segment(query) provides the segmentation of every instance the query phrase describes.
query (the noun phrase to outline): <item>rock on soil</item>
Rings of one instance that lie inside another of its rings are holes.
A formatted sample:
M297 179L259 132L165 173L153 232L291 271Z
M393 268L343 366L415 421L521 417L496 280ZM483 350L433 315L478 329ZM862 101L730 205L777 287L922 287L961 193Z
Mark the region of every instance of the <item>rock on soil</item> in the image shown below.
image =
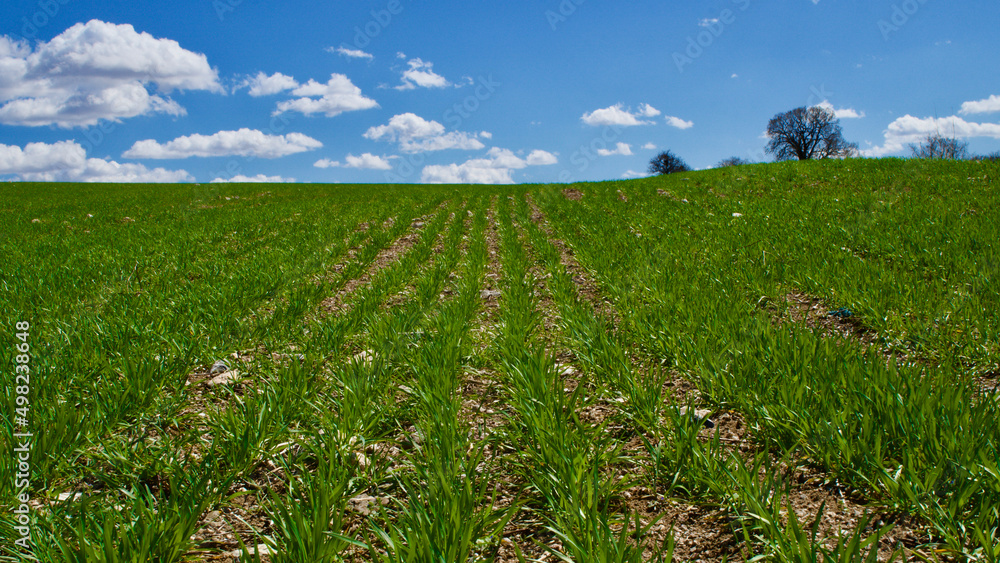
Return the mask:
M702 422L706 428L713 428L716 424L709 418L713 411L701 409L690 409L686 407L681 407L677 410L681 416L692 415L697 422Z

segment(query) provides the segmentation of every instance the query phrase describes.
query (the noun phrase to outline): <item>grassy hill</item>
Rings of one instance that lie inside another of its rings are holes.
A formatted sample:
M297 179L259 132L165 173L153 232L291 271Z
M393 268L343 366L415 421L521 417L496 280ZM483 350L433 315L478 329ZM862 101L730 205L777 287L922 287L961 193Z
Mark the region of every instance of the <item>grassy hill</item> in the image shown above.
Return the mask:
M40 561L230 561L244 543L272 561L454 561L534 559L552 551L574 561L721 560L861 560L872 545L878 558L972 558L994 561L1000 554L999 314L1000 164L886 159L750 165L636 180L566 185L470 186L308 185L1 185L0 337L6 361L3 449L12 452L30 431L30 484L23 499L17 457L0 456L0 528L5 539L0 556L15 557L19 507L29 506L34 553Z

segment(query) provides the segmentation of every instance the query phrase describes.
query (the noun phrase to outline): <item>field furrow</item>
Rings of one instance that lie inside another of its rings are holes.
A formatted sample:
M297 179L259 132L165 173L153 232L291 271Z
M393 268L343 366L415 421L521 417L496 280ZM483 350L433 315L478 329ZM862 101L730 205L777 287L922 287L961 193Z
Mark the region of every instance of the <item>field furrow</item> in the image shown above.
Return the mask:
M878 561L991 561L1000 542L1000 411L996 222L983 211L1000 205L995 184L995 164L850 160L743 166L634 180L565 186L268 186L224 186L77 192L77 201L36 186L13 222L1 223L0 315L8 327L27 319L31 331L1 335L12 366L29 365L30 381L4 376L6 389L29 388L27 407L7 396L0 447L13 450L20 412L31 413L30 504L38 561L256 561L320 561L554 561L862 561L870 551ZM0 457L0 502L14 507L16 462ZM17 519L0 510L0 537L12 537ZM0 561L15 557L7 546L0 546Z

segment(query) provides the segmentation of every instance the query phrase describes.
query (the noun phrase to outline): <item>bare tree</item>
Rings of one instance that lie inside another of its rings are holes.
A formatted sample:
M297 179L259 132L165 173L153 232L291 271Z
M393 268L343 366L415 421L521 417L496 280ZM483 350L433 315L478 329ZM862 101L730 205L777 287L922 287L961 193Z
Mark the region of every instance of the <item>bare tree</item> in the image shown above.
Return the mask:
M825 108L816 106L808 108L802 107L775 115L768 124L767 134L770 139L765 151L774 155L778 161L796 159L802 160L851 157L859 154L857 144L848 142L844 139L839 121L833 112Z
M968 146L968 142L961 141L954 137L950 138L944 137L939 132L926 137L920 145L909 144L909 148L915 158L936 159L944 159L963 160L969 158Z
M651 160L649 168L649 173L663 175L678 172L686 172L691 170L683 160L669 151L663 151Z
M721 168L737 166L752 164L750 160L738 156L735 156L724 159L717 164L716 168Z

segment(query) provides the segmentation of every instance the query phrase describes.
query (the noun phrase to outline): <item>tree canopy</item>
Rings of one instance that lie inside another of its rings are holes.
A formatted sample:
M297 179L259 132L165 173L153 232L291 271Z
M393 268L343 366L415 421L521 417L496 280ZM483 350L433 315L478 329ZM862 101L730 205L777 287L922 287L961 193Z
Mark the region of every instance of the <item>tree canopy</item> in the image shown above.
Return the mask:
M663 151L651 160L649 167L649 172L653 174L658 174L663 175L678 172L686 172L691 170L689 166L679 157L675 155L670 151Z
M765 151L774 155L778 161L797 159L802 160L849 157L858 155L858 145L844 140L839 121L834 112L822 107L815 106L797 108L787 112L775 115L768 124L767 133L770 140Z

